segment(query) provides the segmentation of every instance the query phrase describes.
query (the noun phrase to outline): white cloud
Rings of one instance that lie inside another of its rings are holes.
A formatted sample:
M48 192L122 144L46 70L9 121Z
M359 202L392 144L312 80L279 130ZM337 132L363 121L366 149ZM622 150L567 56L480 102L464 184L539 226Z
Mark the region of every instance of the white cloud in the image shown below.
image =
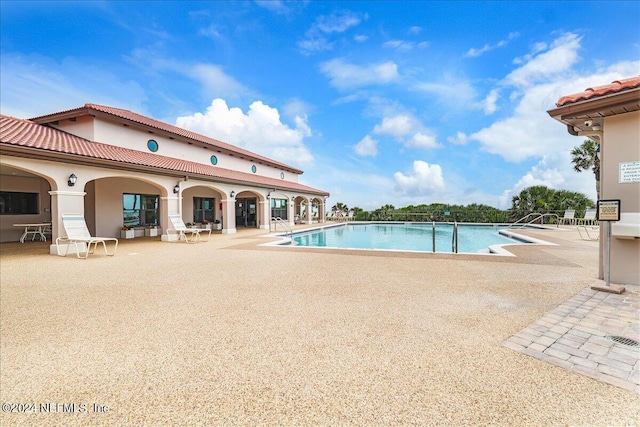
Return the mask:
M306 117L297 116L295 120L296 124L295 129L281 122L280 115L277 109L264 104L260 101L256 101L251 104L246 114L239 108L229 108L223 99L214 99L204 114L199 112L189 116L177 118L176 122L177 126L192 130L229 143L239 146L268 157L285 162L305 164L313 161L313 156L304 143L304 138L311 135L311 131L307 123Z
M350 89L364 86L386 84L393 82L398 79L398 68L396 64L391 61L363 66L359 66L347 63L340 59L335 59L321 64L321 70L330 80L330 85L340 89Z
M406 52L411 51L416 48L423 49L429 46L429 42L424 42L416 43L411 41L399 40L389 40L391 41L384 42L382 46L384 48L391 48L400 51Z
M396 182L396 191L408 196L424 196L433 194L441 191L445 189L445 182L442 173L442 169L438 164L430 165L426 162L419 160L413 161L413 169L406 175L401 172L397 172L393 175Z
M439 148L441 144L438 144L434 135L431 135L417 119L409 114L399 114L389 117L384 117L381 122L374 127L373 133L380 135L387 135L392 137L397 141L403 144L404 147L411 148L426 149Z
M276 13L281 14L286 14L291 10L287 7L282 0L254 0L257 5L264 8Z
M475 88L470 82L463 78L450 75L446 75L439 80L426 82L419 82L413 87L419 91L424 92L431 96L435 96L438 102L448 106L446 108L460 108L475 104L477 92Z
M494 49L503 47L507 46L508 42L509 41L519 36L519 33L513 32L508 35L507 40L502 40L496 43L495 45L487 44L480 48L471 48L465 53L464 57L478 57Z
M553 41L548 50L534 56L521 67L510 73L505 79L505 83L511 85L525 87L559 77L573 66L579 59L578 53L582 37L572 33L568 33ZM535 49L541 49L540 44Z
M389 135L399 140L412 131L416 127L414 119L408 115L401 114L391 117L387 117L383 118L382 122L374 127L373 132L377 134Z
M638 74L640 69L640 61L616 63L608 69L585 76L576 76L571 67L572 62L566 62L564 71L557 67L554 80L549 82L525 83L525 88L519 86L519 78L514 80L513 75L523 77L530 72L538 76L539 60L537 56L530 60L538 65L530 67L528 62L521 69L529 71L520 73L516 69L501 85L507 87L511 84L517 84L512 95L517 102L512 116L495 122L489 126L471 135L470 138L480 142L484 150L502 156L506 161L519 162L532 157L541 157L555 152L569 150L580 143L575 137L569 137L564 126L550 118L546 111L555 107L555 102L562 96L583 91L587 87L602 85L618 79ZM580 45L575 43L576 37L563 36L551 45L552 50L557 49L571 56L569 49L577 50ZM541 63L546 63L552 51L541 53L547 57Z
M488 115L494 113L498 109L496 104L499 96L499 92L497 89L493 89L485 98L482 103L484 112Z
M298 42L298 47L300 47L303 53L308 54L316 52L331 50L333 47L333 42L329 41L327 37L333 34L337 34L342 33L353 27L357 26L364 20L368 19L368 15L355 13L350 11L339 11L328 15L324 15L317 17L315 22L306 33L304 39Z
M482 48L476 49L478 48L471 48L466 52L465 56L470 57L477 57L491 50L492 50L492 48L489 44L485 44Z
M366 135L354 148L356 153L361 156L370 156L375 157L378 153L378 149L377 147L378 141L374 139L369 135Z
M466 145L468 142L468 138L466 134L462 132L458 131L455 137L451 136L447 138L447 141L452 144L457 145Z
M340 12L335 12L330 15L319 16L316 21L316 26L319 31L329 34L332 33L341 33L352 27L359 25L363 19L363 15L348 11L342 11ZM366 19L366 15L364 15L364 19Z
M201 28L198 30L198 34L202 36L207 37L214 39L222 39L222 36L217 26L213 23L208 26L209 27Z
M411 137L404 145L407 147L425 149L439 148L441 145L436 142L436 137L432 135L428 135L418 132Z
M419 26L413 26L409 28L409 33L412 34L416 35L420 33L422 30L423 29Z
M366 41L370 38L369 37L365 35L360 34L355 36L354 35L354 40L361 43Z

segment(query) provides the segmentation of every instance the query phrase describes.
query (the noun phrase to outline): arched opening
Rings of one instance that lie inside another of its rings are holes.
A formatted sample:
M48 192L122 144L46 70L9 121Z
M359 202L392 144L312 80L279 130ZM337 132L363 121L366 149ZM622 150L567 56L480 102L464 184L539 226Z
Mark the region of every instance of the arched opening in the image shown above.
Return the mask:
M103 177L88 181L84 188L86 194L84 198L84 214L86 223L92 235L108 237L122 237L121 231L126 227L134 230L133 236L138 238L149 234L144 230L167 227L167 224L163 224L163 218L167 216L166 207L162 199L166 194L166 190L160 185L151 181L132 177L122 176L124 177Z
M224 219L222 202L224 193L219 189L215 187L206 185L194 185L183 190L182 195L182 217L185 222L194 224L201 228L210 228L216 230L221 230Z
M54 179L37 171L6 163L1 163L0 168L0 242L19 241L24 231L24 227L14 226L14 224L31 223L52 223L52 202L49 192L56 189L56 184Z
M257 193L250 191L240 191L235 197L235 214L236 228L260 228L260 222L261 215L259 202L263 197Z

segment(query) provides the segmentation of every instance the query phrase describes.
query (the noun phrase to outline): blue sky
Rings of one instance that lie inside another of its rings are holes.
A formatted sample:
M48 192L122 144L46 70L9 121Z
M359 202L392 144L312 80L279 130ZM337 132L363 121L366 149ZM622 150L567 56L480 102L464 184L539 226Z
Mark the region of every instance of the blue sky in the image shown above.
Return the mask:
M370 210L389 203L397 207L436 202L456 204L482 203L506 209L519 191L534 184L582 192L595 200L594 175L572 171L569 150L583 142L546 114L559 97L640 74L640 2L593 1L499 2L427 1L264 1L53 2L1 1L0 112L23 119L93 103L128 109L241 146L305 170L299 182L331 192L330 205L340 202Z

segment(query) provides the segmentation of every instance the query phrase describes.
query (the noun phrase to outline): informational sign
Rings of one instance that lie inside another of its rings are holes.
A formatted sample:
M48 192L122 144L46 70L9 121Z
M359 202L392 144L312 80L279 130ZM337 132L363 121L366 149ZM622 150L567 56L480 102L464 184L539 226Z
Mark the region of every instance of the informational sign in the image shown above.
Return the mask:
M627 162L619 164L619 183L636 183L640 182L640 161L635 161L633 162Z
M599 200L597 204L597 220L602 221L620 221L620 199L616 200Z

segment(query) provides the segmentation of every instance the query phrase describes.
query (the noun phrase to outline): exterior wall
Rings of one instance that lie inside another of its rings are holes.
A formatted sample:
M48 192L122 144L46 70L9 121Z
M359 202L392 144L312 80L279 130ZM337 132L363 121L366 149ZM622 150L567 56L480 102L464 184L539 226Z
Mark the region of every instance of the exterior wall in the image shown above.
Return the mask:
M196 186L184 190L182 193L182 218L185 223L192 222L194 218L193 211L194 211L193 204L193 197L214 198L215 200L215 219L222 221L222 211L220 208L220 204L222 200L222 195L218 191L202 186Z
M39 193L39 213L31 215L0 215L0 242L5 242L18 241L23 233L24 229L20 227L14 227L13 224L18 223L39 223L51 221L51 198L48 192L51 190L49 183L44 179L37 177L30 177L3 175L0 181L0 191L24 192L35 193Z
M120 231L123 225L123 194L127 193L151 195L156 195L161 196L161 189L147 182L126 178L104 178L95 181L95 196L94 200L95 222L96 226L95 235L103 237L120 237ZM159 212L159 217L163 217L169 214L166 212ZM84 216L88 216L86 211Z
M155 154L204 164L211 165L211 156L214 155L218 158L215 166L247 173L252 173L252 166L256 165L256 175L259 175L291 182L298 182L298 174L286 171L280 169L219 152L211 148L205 148L196 144L191 144L159 135L148 131L124 126L118 123L94 119L94 140L100 142L145 152L150 152L147 146L147 142L152 139L158 143L158 149ZM65 130L73 133L71 128L65 124Z
M89 140L94 141L94 128L93 124L94 118L91 116L84 116L78 117L75 121L69 120L64 120L60 121L56 124L50 125L53 127L83 138Z
M640 112L634 112L606 118L604 122L604 139L601 149L601 159L602 163L601 174L601 199L621 199L621 213L640 213L640 183L619 183L619 164L625 162L640 161ZM611 237L611 283L624 284L640 285L640 239L622 239ZM605 232L600 234L605 237Z

